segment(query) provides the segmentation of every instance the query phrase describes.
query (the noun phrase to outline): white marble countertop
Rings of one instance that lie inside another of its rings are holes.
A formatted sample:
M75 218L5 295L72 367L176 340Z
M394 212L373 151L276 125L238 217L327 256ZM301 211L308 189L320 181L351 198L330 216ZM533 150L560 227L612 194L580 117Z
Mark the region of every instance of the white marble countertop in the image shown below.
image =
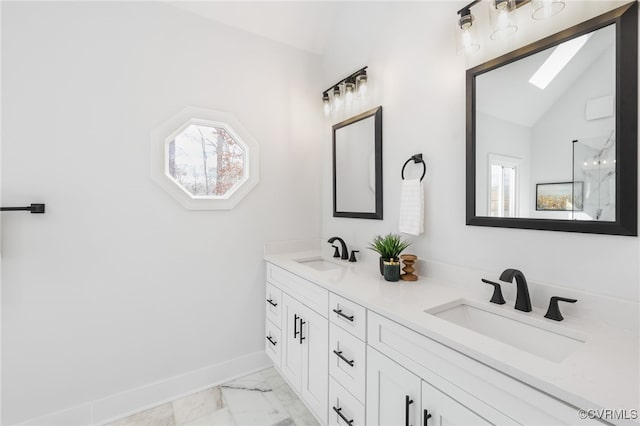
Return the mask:
M300 251L300 252L266 255L265 260L323 287L332 292L365 306L415 331L579 408L588 409L638 409L640 402L640 361L639 338L633 333L583 319L568 318L565 314L565 320L559 323L544 318L545 311L534 307L532 312L526 313L514 310L512 300L503 305L491 304L487 301L474 299L470 294L443 281L422 276L417 282L386 282L375 266L324 258L329 261L339 263L343 267L326 271L317 271L294 260L321 256L319 251ZM553 326L584 334L586 338L583 345L560 362L553 362L516 348L424 312L429 309L461 299L491 305L491 309L505 309L511 317L514 313L528 317L532 320L548 322Z

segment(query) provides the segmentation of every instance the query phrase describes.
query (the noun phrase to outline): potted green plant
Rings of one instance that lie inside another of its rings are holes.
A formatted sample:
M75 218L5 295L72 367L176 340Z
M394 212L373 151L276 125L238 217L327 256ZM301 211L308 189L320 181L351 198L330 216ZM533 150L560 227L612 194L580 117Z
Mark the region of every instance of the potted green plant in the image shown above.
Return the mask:
M410 241L403 240L400 235L391 233L383 237L379 235L375 236L368 248L376 252L380 255L380 273L384 276L384 262L393 260L397 262L399 261L399 256L401 252L411 245Z

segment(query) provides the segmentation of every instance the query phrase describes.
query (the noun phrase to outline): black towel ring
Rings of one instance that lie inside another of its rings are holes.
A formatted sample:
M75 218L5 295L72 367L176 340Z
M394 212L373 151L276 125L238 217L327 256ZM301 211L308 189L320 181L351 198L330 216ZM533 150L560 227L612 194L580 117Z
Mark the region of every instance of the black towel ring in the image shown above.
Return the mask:
M403 181L404 179L404 170L407 165L412 161L417 164L422 163L423 168L423 172L420 181L422 181L425 176L426 172L426 164L423 159L422 157L422 153L420 153L412 156L405 162L402 168L401 175Z

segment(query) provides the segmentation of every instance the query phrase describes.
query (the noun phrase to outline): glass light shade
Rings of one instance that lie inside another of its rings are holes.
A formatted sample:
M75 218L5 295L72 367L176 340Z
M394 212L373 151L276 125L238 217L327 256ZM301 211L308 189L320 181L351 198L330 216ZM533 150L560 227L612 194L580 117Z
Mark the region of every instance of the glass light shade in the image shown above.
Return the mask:
M362 97L362 96L366 95L367 89L367 84L368 78L366 74L362 74L356 77L356 84L357 88L358 96Z
M563 10L565 6L565 2L560 0L532 0L531 2L533 10L532 17L535 20L541 20L546 19L553 16L557 14Z
M354 82L346 82L345 85L345 103L350 104L353 100L355 92L355 88L356 86Z
M332 92L333 96L333 102L332 100L333 106L333 111L339 111L342 107L343 102L341 96L341 91L340 89L337 85Z
M514 12L515 8L515 0L493 0L489 3L490 13L490 21L491 33L490 38L493 40L505 37L516 32L518 28Z
M456 24L456 35L457 55L470 55L478 51L480 47L477 35L476 26L472 24L473 20L468 18L464 22L460 19Z

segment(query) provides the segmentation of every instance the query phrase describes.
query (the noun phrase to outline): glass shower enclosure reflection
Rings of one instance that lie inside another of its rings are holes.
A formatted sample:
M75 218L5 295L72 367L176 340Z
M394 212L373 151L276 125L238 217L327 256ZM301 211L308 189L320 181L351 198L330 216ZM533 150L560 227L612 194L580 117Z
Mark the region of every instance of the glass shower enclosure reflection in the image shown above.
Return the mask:
M573 142L573 182L574 200L581 200L580 204L582 209L573 209L573 219L578 220L609 221L616 221L616 160L615 135L612 130L607 136L577 140Z

